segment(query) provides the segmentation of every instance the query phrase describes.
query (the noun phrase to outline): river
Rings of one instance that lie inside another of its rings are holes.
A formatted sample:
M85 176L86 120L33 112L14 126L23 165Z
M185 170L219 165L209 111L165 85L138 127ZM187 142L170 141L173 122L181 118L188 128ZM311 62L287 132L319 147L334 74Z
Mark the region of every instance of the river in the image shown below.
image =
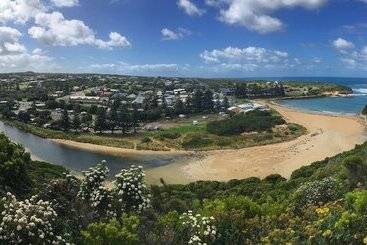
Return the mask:
M22 145L31 155L33 160L38 160L60 165L75 171L82 171L101 162L101 161L106 159L111 175L118 173L122 168L126 168L133 164L142 166L147 169L165 165L184 160L188 156L180 155L172 155L142 154L123 156L115 156L107 154L93 152L75 148L56 143L51 141L20 130L14 127L7 125L0 121L0 131L6 135L14 142Z

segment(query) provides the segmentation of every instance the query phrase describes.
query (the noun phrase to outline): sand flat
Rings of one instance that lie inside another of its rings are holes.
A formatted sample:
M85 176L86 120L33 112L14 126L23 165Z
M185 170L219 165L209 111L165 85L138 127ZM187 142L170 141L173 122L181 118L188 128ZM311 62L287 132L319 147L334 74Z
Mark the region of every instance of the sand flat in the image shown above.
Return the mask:
M175 155L180 154L191 156L186 159L172 164L146 170L147 178L148 182L153 184L159 183L160 178L171 184L187 183L200 180L208 180L227 181L233 179L242 179L250 177L258 177L263 178L271 174L280 174L286 178L290 177L291 173L298 168L354 148L356 144L361 144L367 139L366 134L366 129L364 120L356 116L339 116L311 113L299 111L281 106L277 104L268 102L268 105L275 109L289 122L300 124L307 128L308 133L294 140L280 143L262 146L258 146L236 150L218 150L198 153L181 151L160 152L150 151L144 151L96 145L64 140L52 140L52 141L75 148L119 156L140 155Z
M177 163L153 169L147 171L150 182L156 182L161 177L165 179L167 183L186 183L198 180L210 180L227 181L233 179L241 179L249 177L258 177L263 178L271 174L280 174L286 178L290 177L291 173L295 170L310 163L324 159L354 148L356 144L362 144L366 139L365 124L362 118L350 116L338 116L309 113L294 110L272 103L271 102L270 106L275 109L289 122L300 124L307 128L308 133L292 141L269 145L259 146L237 150L223 150L206 152L204 157L196 159L183 163Z

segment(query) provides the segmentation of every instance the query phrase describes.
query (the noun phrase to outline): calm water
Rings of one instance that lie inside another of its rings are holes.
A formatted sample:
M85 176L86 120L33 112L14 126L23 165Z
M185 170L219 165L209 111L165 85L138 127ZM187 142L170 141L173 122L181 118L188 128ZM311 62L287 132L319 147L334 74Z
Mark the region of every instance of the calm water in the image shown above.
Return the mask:
M55 164L61 165L67 168L78 171L86 170L90 167L95 165L103 160L106 160L111 174L119 173L120 169L128 167L133 164L144 166L146 168L150 168L164 165L172 163L181 160L186 157L182 155L173 156L161 155L158 156L150 154L120 157L97 153L74 148L61 145L28 133L26 133L16 128L6 125L2 122L0 122L0 131L5 133L11 140L24 146L28 152L32 153L32 158Z
M347 97L331 97L319 98L307 99L285 100L280 103L286 106L303 110L308 111L325 113L332 114L352 114L354 115L360 113L361 111L367 103L367 79L353 78L322 78L321 82L326 81L346 85L352 88L354 92L353 96Z

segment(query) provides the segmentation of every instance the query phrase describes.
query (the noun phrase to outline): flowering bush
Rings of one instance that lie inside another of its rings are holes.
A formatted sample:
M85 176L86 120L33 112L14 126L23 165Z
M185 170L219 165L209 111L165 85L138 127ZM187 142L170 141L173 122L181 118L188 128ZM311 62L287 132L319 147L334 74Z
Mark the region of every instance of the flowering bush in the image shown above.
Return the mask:
M120 173L116 175L115 186L113 193L116 199L117 203L117 207L119 207L119 212L124 211L135 211L140 212L149 207L150 203L150 195L147 187L144 182L145 175L142 166L137 167L133 165L128 169L123 169Z
M197 244L199 245L212 243L216 238L217 230L214 224L214 217L206 217L199 214L194 215L192 211L188 211L187 213L183 213L180 217L181 224L185 231L189 234L189 239L188 244Z
M295 200L295 204L298 208L310 205L315 205L317 204L335 200L340 197L340 185L336 179L330 177L324 179L311 182L304 184L296 190L294 196Z
M77 195L82 199L87 201L93 208L97 208L102 210L109 205L109 199L110 197L109 192L103 185L109 171L108 167L105 165L105 161L95 167L90 168L89 171L82 172L85 177L80 186L80 190Z
M2 199L4 208L1 214L0 235L0 243L11 244L65 244L66 242L62 237L57 235L54 227L57 216L56 212L51 207L49 202L40 200L37 201L36 195L29 199L22 201L18 201L12 193L7 193L6 197Z

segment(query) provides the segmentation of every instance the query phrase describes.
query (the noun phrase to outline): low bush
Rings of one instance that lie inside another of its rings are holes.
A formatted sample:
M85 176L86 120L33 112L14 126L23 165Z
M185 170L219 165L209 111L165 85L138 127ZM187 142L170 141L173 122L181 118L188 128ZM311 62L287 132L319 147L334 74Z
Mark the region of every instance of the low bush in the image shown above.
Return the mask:
M280 115L275 115L269 111L260 111L256 110L251 112L238 114L228 119L217 121L209 122L207 125L207 131L214 134L219 135L237 135L246 132L261 132L265 131L270 130L276 125L280 125L285 123L284 119Z

